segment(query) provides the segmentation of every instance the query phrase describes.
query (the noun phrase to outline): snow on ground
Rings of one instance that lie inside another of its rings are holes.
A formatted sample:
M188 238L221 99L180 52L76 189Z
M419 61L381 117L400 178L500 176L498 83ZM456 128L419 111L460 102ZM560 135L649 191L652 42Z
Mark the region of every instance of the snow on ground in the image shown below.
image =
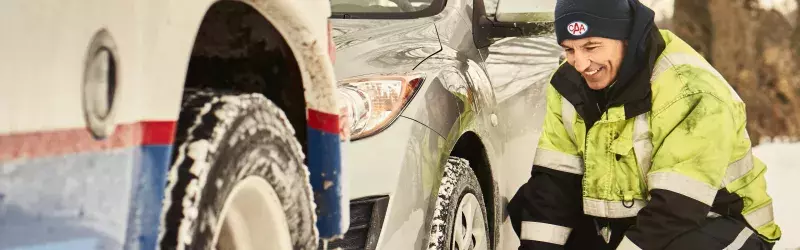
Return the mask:
M800 195L798 195L798 185L800 174L800 143L781 143L763 143L753 149L754 154L766 164L768 168L766 174L768 192L773 199L774 211L775 218L783 232L782 239L776 244L774 249L800 249L800 214L796 213L800 210Z

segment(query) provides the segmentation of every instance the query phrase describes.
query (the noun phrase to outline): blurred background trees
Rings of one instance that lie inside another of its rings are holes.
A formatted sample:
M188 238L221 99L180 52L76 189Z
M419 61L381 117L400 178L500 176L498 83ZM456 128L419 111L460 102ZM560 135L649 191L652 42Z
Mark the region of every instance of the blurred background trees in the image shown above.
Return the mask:
M657 21L659 27L671 30L701 53L707 60L711 62L737 91L747 105L748 130L755 145L763 138L783 137L800 138L800 57L800 16L796 13L800 0L641 0L647 5L653 7L658 14Z

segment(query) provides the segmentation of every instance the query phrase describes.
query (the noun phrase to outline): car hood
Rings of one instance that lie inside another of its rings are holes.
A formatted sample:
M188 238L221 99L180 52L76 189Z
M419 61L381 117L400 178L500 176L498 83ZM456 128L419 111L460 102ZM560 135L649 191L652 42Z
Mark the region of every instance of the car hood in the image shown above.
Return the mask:
M402 73L411 71L426 58L441 50L441 45L432 19L426 18L401 20L332 19L332 36L337 49L336 53L335 70L338 79L368 74Z

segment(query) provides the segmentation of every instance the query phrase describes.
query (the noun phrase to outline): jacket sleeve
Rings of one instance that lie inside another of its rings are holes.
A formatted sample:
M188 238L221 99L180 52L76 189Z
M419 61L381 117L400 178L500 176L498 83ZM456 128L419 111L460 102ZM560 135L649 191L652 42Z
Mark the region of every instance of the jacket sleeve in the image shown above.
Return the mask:
M562 98L552 86L548 86L547 93L547 107L543 130L537 147L530 178L517 192L508 205L509 215L515 231L520 238L520 249L530 250L551 249L562 249L574 225L574 220L582 214L581 201L581 183L583 171L583 165L576 146L564 127L561 115L561 104Z
M671 241L684 233L697 228L705 221L716 196L721 187L723 178L732 155L736 131L734 119L731 110L723 101L709 94L695 94L682 98L664 110L651 116L651 127L654 148L658 150L653 153L652 165L646 179L650 197L648 204L638 213L636 224L626 232L626 236L618 249L630 248L653 249L665 249Z

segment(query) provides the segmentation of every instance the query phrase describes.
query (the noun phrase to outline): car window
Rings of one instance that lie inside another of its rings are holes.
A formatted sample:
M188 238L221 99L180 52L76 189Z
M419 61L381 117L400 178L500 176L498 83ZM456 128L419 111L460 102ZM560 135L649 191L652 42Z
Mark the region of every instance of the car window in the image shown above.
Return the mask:
M443 0L331 0L331 8L334 18L414 18L424 16L428 16L439 12L437 7L443 6Z

